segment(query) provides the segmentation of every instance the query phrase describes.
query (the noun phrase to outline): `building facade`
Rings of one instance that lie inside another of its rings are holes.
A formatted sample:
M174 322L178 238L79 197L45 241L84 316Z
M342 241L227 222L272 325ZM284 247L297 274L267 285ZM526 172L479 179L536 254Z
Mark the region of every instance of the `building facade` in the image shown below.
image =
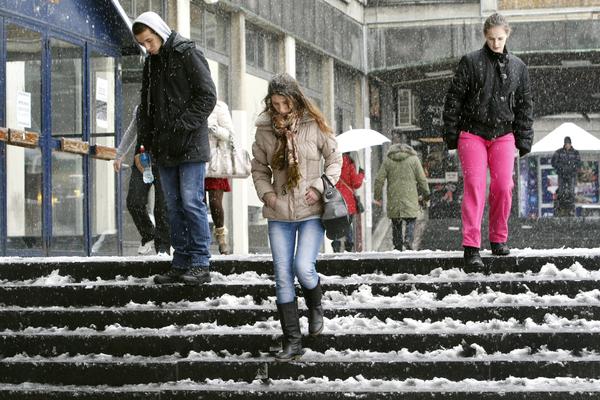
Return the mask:
M460 172L441 144L441 106L459 56L483 45L481 22L496 9L508 16L514 30L508 46L529 64L536 98L536 120L567 113L586 115L593 127L599 110L600 0L374 0L218 0L134 0L83 2L71 0L0 1L0 72L6 78L0 82L0 125L5 133L0 139L0 255L117 255L134 253L140 239L124 206L129 172L114 173L108 149L116 147L139 99L143 58L127 27L139 13L150 10L158 13L178 32L193 39L206 55L220 99L230 104L238 142L249 150L254 136L253 120L264 108L262 101L271 75L285 71L296 77L309 97L322 109L338 134L352 127L371 127L389 136L394 129L402 131L424 159L433 189L441 195L460 184ZM250 179L232 180L233 191L225 196L225 217L234 253L242 254L268 251L266 225ZM366 201L366 212L361 215L364 250L382 249L377 227L381 214ZM387 147L381 146L357 155L369 174L376 173ZM456 217L457 204L432 204L431 217ZM362 199L371 199L371 179L361 189Z

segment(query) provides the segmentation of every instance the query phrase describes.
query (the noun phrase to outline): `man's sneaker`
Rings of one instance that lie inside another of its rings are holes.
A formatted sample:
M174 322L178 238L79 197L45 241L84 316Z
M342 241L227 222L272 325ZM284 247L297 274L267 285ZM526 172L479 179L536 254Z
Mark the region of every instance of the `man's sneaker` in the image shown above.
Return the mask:
M162 284L183 283L182 276L189 271L181 268L171 268L171 270L164 274L159 274L155 275L154 280L154 284Z
M153 251L154 245L154 240L150 240L150 241L140 244L140 246L138 248L137 253L141 255L145 255L149 254Z
M183 283L190 285L198 285L211 282L211 279L209 269L208 267L199 267L201 268L195 267L197 268L191 268L184 273L180 278Z

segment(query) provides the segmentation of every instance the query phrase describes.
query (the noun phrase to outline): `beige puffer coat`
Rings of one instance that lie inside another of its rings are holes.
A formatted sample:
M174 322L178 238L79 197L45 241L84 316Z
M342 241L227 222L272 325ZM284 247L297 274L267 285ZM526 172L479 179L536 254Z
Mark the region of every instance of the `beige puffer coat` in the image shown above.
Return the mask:
M322 215L322 201L310 206L306 203L304 195L308 187L314 187L319 193L323 193L322 170L322 160L324 160L324 172L334 184L338 181L340 175L342 163L342 155L337 150L337 143L334 136L321 132L315 120L311 117L305 116L299 124L296 140L298 150L299 168L301 176L298 187L287 190L287 170L272 170L271 161L277 145L277 140L273 130L270 116L264 113L257 118L255 140L252 147L253 158L252 163L252 176L258 197L262 200L266 193L273 192L278 196L275 208L263 206L263 217L270 219L282 221L295 221Z

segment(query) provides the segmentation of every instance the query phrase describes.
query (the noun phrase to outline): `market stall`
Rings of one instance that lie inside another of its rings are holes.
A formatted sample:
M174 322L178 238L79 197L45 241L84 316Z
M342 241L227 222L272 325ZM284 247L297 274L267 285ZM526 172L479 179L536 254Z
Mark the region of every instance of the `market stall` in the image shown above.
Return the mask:
M600 140L585 130L573 123L568 122L562 124L533 145L531 153L519 161L519 216L533 218L554 216L554 203L558 186L558 177L550 162L554 153L563 146L565 136L570 136L574 148L580 152L582 164L578 172L575 192L576 200L576 216L600 215L600 203L598 175L600 160Z

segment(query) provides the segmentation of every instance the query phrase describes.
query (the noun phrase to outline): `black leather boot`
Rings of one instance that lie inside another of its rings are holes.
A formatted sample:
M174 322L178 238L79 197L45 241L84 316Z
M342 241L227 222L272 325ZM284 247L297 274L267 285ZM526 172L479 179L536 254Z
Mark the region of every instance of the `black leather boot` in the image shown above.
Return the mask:
M491 242L491 251L493 255L500 256L505 256L510 254L510 250L507 244L505 243L497 243Z
M301 341L301 336L298 313L297 301L295 299L293 302L281 304L277 304L278 311L283 333L282 342L282 350L274 357L278 361L289 361L300 358L302 356L303 352Z
M319 280L316 287L310 290L302 286L302 288L308 310L309 334L312 336L318 336L322 331L324 326L323 317L323 309L321 304L322 294L321 285Z
M479 252L479 248L475 247L464 246L464 263L465 267L472 267L483 268L484 264L482 260Z

